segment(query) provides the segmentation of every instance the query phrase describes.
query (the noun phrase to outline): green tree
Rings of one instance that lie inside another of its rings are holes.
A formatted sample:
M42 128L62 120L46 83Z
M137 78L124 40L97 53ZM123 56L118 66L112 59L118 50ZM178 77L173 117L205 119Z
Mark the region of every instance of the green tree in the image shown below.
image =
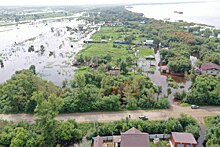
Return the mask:
M56 139L55 135L56 133L56 122L54 118L58 115L59 111L61 108L63 104L63 102L61 98L57 97L54 95L49 96L46 100L42 92L40 93L34 93L33 95L33 99L35 99L37 103L37 105L35 109L35 113L36 121L37 128L43 139L41 143L41 146L49 147L53 147L55 145Z
M82 131L78 128L78 124L73 120L69 120L65 122L63 121L57 122L56 133L56 140L57 144L60 144L62 146L67 146L65 147L72 145L81 141L82 139Z
M128 72L127 65L123 60L120 65L120 69L122 73L123 74L127 74Z
M11 142L10 147L22 147L26 146L27 141L28 141L30 136L29 135L28 131L21 127L19 127L15 129L15 135L16 133L15 137L12 138Z
M36 74L36 69L35 65L31 65L29 69L30 70L35 74Z
M197 76L195 82L192 84L190 92L188 93L186 97L185 102L193 104L202 105L220 105L220 96L218 92L219 92L219 88L220 86L219 82L220 82L216 77L205 75L200 75L202 76Z
M182 73L189 72L191 68L191 62L188 58L184 57L177 57L179 58L175 58L169 59L168 67L169 65L169 70L174 73Z
M2 69L4 66L3 60L0 59L0 65Z

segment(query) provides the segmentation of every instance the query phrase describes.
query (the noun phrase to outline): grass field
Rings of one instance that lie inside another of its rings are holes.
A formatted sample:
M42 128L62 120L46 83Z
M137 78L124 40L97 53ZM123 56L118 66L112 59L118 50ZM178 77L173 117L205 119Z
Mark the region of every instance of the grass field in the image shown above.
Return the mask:
M154 53L153 49L145 47L140 47L136 48L140 51L139 53L141 58L142 57L143 58L150 55L154 55Z
M143 40L145 39L138 36L142 33L137 31L139 30L133 29L126 29L122 27L102 27L99 31L94 34L91 39L95 40L93 41L98 41L105 40L108 42L106 43L95 43L87 44L85 45L85 49L80 52L79 52L78 56L81 55L83 55L85 57L90 57L88 58L97 57L103 57L107 55L111 55L113 64L117 62L115 61L120 58L123 59L124 59L130 56L132 58L134 58L134 51L128 50L129 46L130 45L115 45L114 47L113 42L116 40L124 41L126 37L136 36L135 37L134 42L142 42L139 40ZM154 52L151 48L145 47L139 47L135 49L137 49L141 52L139 52L141 58L143 58L147 56L155 54L154 53Z
M107 55L111 55L112 57L113 62L120 58L125 58L129 56L133 58L134 57L134 53L132 51L128 51L128 49L129 45L115 45L118 47L113 47L113 42L118 39L124 40L122 39L124 38L120 36L124 35L123 32L116 32L120 29L122 28L118 27L102 27L101 30L93 35L92 38L95 41L100 41L103 39L104 39L108 41L108 43L97 43L87 44L85 45L85 49L80 52L79 53L78 55L82 54L83 56L92 57L103 57ZM106 37L103 37L104 36Z

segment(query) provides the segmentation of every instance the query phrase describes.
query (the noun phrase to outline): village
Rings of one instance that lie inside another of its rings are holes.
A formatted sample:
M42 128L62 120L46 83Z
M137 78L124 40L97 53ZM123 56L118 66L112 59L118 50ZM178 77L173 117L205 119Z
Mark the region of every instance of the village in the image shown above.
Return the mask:
M81 8L82 10L66 8L53 14L62 13L63 18L45 20L38 22L17 25L19 31L28 26L38 37L32 37L23 42L16 41L10 51L11 55L4 53L9 51L5 48L0 55L0 73L11 67L10 73L5 74L6 79L0 85L0 136L4 139L0 139L0 146L43 146L114 147L200 147L204 146L213 147L219 144L219 111L220 99L219 95L220 85L220 30L211 26L185 22L173 22L165 20L157 20L150 18L146 18L143 14L130 11L124 6L105 6L96 8ZM39 33L44 29L46 33ZM47 13L51 13L49 8ZM20 68L19 63L23 64Z

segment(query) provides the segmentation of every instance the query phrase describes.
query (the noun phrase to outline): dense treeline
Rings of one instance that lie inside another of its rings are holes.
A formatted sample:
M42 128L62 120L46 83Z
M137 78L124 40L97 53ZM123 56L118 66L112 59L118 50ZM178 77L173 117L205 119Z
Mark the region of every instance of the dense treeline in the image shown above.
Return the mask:
M54 119L57 115L63 104L63 100L55 95L51 95L46 100L42 92L40 93L36 93L32 98L36 100L35 117L37 122L30 124L26 122L21 122L17 124L12 122L0 121L0 146L5 147L34 147L38 146L47 147L52 147L57 145L66 146L72 145L81 141L83 135L81 130L76 122L71 120L65 122L63 121L57 121Z
M153 84L150 79L144 76L137 75L132 77L131 75L127 77L122 75L116 76L109 76L99 72L98 70L93 73L90 72L82 74L83 73L77 74L71 83L73 89L66 89L65 95L63 96L64 102L63 112L71 112L100 111L108 110L109 111L127 109L137 109L142 108L140 109L163 108L168 108L169 104L166 97L158 100L156 98L158 91L158 87Z
M132 127L135 127L142 131L150 133L169 133L172 131L182 131L189 132L193 133L197 138L198 136L199 128L197 122L191 117L184 115L177 119L173 118L170 118L166 121L151 121L135 120L131 120L127 118L120 121L111 122L107 123L76 123L74 120L62 121L55 120L55 119L64 104L65 100L53 94L46 98L43 92L34 92L32 98L36 102L36 106L34 110L35 116L35 122L30 124L31 123L24 122L16 123L4 121L0 121L0 146L7 147L37 147L35 146L52 147L58 145L63 147L73 145L82 141L82 139L84 136L90 139L98 134L101 135L110 135L115 134L115 135Z
M212 117L207 117L205 121L206 121L206 123L208 130L207 128L206 141L206 146L209 147L213 147L217 146L216 147L220 145L220 136L219 138L220 134L220 115Z
M196 76L194 75L192 80L193 82L188 93L184 92L178 93L175 94L175 98L178 100L192 104L201 105L212 105L219 106L220 104L220 76L216 76L216 77L208 75L204 75Z
M195 80L192 85L190 90L186 97L185 101L192 104L203 105L220 105L220 78L219 76L215 77L207 75L200 75L202 76L197 76Z
M199 128L198 124L195 119L189 116L183 114L178 118L169 118L168 120L164 121L152 121L134 120L128 119L128 118L117 121L106 123L96 123L94 128L91 130L91 134L87 137L93 137L98 135L103 136L120 135L121 132L124 132L133 127L134 127L143 132L146 132L150 134L169 134L172 132L187 132L192 133L197 139L199 136Z
M36 106L36 102L32 97L35 91L36 92L43 92L45 98L49 97L52 93L59 95L60 91L58 87L53 84L52 82L48 82L35 75L35 71L33 70L20 70L22 71L18 71L5 83L0 85L0 113L18 113L22 112L33 113L34 110Z
M131 76L109 76L102 73L97 72L93 73L88 72L84 73L80 73L75 76L70 85L66 85L65 89L62 89L54 85L50 82L48 82L35 75L33 70L24 70L18 71L12 76L12 78L5 83L0 85L0 113L19 113L24 112L29 113L33 113L36 106L36 101L34 98L36 94L41 93L46 100L51 94L61 97L64 101L61 112L77 112L100 111L113 111L127 109L137 109L168 108L169 104L167 98L163 98L157 101L157 95L161 93L160 89L151 82L150 79L144 76L137 75L133 77Z
M105 21L108 22L117 22L122 23L128 21L142 21L147 20L149 19L142 17L145 15L141 13L136 13L128 11L123 7L121 6L115 6L113 7L102 7L89 10L87 14L86 12L83 17L80 19L84 19L90 22L95 22L97 23Z

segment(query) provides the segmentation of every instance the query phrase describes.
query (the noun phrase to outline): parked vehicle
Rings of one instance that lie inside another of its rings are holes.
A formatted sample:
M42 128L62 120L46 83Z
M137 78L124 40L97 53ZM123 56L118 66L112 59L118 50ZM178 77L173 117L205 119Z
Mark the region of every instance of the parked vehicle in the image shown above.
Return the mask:
M199 106L195 105L191 105L191 108L194 109L199 109Z

